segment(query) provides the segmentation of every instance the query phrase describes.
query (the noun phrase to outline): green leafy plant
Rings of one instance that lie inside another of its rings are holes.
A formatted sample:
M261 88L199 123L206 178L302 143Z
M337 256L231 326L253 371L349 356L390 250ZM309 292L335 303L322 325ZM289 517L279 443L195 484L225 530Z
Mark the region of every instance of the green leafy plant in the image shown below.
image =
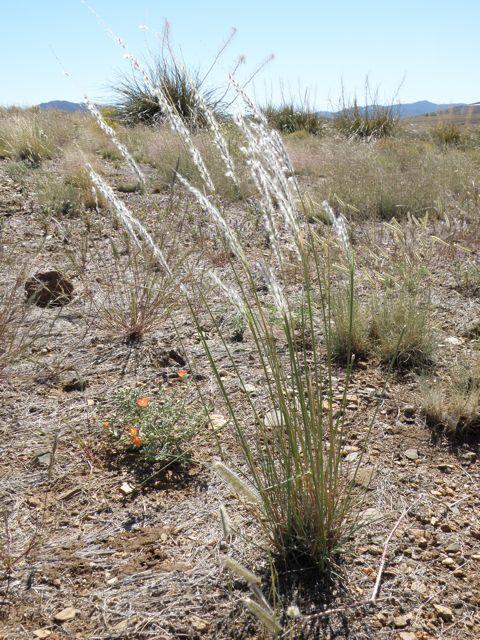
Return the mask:
M121 449L136 453L142 459L151 464L155 463L165 467L185 468L192 462L191 442L205 420L204 413L183 401L172 397L163 391L153 396L141 395L136 389L125 389L118 393L115 399L115 408L112 414L101 424L111 439Z

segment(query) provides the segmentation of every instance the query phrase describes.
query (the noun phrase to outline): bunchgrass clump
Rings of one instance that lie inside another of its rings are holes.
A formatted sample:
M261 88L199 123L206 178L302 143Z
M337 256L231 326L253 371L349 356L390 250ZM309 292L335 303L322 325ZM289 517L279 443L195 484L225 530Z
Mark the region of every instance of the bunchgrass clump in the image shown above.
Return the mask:
M151 395L144 394L135 389L124 389L115 396L115 407L111 414L103 421L102 426L117 449L134 454L144 462L164 468L180 469L188 467L192 461L192 441L205 421L205 417L203 411L177 396L173 397L161 390Z
M325 131L326 124L326 120L320 116L306 103L301 102L297 104L293 102L285 102L277 106L277 105L270 104L263 108L264 113L270 126L284 134L289 134L299 132L303 132L315 135L318 135Z
M0 157L7 157L16 160L21 160L26 162L33 166L38 166L42 160L51 158L54 152L54 148L52 142L49 138L40 121L34 114L19 114L15 115L3 117L0 121Z
M105 207L105 198L94 189L90 176L87 169L77 156L67 154L63 162L61 174L57 176L52 176L47 172L40 175L37 180L38 188L38 200L43 213L47 215L64 216L78 216L86 209L97 209Z
M125 76L113 87L116 95L115 110L115 118L124 124L130 126L138 124L159 125L168 120L168 116L165 110L161 105L155 92L159 87L166 97L171 106L176 112L191 129L203 128L207 125L201 100L213 111L219 115L223 114L221 103L215 97L216 92L204 86L204 81L198 71L187 70L173 59L162 56L154 59L147 67L148 80L136 74Z
M330 336L332 353L336 359L345 364L350 364L353 355L356 360L365 357L371 349L370 331L368 314L362 305L354 288L353 283L349 283L337 286L330 293L330 300L329 311L332 325Z
M432 127L429 132L433 141L442 146L461 146L466 140L465 136L460 126L451 122L440 122Z
M363 107L359 106L355 99L353 105L345 107L334 115L333 120L333 127L343 135L347 137L353 137L360 138L364 140L371 140L390 136L396 131L398 119L393 106L385 106L371 105Z
M455 364L450 367L445 378L425 378L421 381L419 398L422 409L428 424L436 429L440 429L450 436L458 439L469 438L478 438L480 434L480 361L477 354L466 358L464 362Z
M432 363L437 344L437 339L432 320L432 307L428 300L419 290L418 285L409 286L405 283L391 287L381 294L375 297L372 303L371 333L376 345L379 356L382 362L399 370L428 368Z

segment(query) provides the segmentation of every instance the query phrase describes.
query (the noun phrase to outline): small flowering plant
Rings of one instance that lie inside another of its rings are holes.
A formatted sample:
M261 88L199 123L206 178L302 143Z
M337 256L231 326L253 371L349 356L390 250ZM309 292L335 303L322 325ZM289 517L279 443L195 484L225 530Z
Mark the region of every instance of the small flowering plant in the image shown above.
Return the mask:
M201 412L186 404L183 400L173 399L163 392L154 397L142 393L134 389L124 389L116 397L116 408L110 417L102 422L102 426L117 445L131 453L136 453L148 463L159 463L166 467L171 466L184 468L191 463L191 453L189 444L205 420Z

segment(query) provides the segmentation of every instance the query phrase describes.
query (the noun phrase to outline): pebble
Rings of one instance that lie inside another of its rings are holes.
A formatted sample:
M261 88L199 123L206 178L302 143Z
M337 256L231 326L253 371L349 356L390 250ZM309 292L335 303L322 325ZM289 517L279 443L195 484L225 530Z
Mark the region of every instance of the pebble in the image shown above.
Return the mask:
M414 460L418 459L419 455L418 454L418 450L413 448L409 449L408 449L404 452L404 456L408 459L413 461Z
M52 633L49 629L45 628L41 628L33 631L33 635L37 638L42 639L48 638L51 634Z
M449 622L453 621L454 616L452 610L448 607L442 605L436 604L433 605L433 606L439 617L443 620L447 622Z
M409 617L404 615L398 615L400 616L396 616L393 620L393 624L395 628L405 628L409 623Z
M120 491L123 495L127 496L133 493L134 489L133 486L126 482L124 482L120 487Z
M53 618L56 622L63 622L71 620L75 618L78 612L78 610L72 607L66 607L54 615Z

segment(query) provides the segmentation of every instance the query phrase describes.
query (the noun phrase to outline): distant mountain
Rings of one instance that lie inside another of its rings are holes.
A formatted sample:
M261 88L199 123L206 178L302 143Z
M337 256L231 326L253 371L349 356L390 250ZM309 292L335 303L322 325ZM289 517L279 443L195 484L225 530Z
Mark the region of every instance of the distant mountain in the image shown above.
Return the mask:
M402 119L434 113L441 111L447 111L453 109L466 107L465 103L439 104L425 100L423 101L418 101L413 103L395 104L391 107L394 113ZM390 108L383 105L370 105L366 107L359 107L360 112L362 113L373 108ZM333 117L341 112L322 111L317 113L321 116L329 118Z
M42 110L58 110L62 111L71 112L86 111L86 108L84 104L76 103L67 101L59 100L55 100L48 102L39 104L38 107Z

